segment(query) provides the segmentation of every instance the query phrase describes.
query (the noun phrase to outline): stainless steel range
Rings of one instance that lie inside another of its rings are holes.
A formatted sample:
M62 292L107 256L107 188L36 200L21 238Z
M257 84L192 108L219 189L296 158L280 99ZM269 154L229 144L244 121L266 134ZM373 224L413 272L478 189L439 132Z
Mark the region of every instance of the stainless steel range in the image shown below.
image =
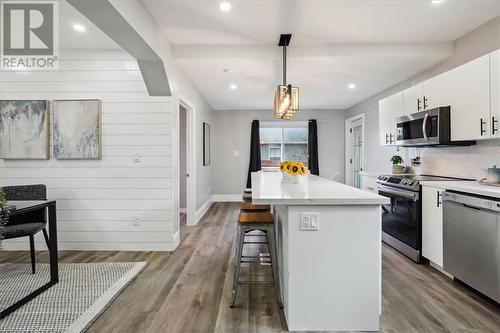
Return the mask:
M390 198L390 204L382 205L382 238L384 242L407 256L418 263L422 262L421 246L422 224L421 189L420 181L437 181L456 180L452 178L439 177L426 175L383 175L378 177L378 194Z

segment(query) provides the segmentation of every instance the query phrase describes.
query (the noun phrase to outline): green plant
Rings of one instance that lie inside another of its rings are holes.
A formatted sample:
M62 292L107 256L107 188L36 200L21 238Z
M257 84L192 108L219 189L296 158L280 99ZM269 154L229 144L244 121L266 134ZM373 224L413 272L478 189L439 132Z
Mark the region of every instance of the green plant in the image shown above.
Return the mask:
M390 160L394 166L397 165L399 165L403 163L404 162L402 157L398 155L393 155L395 156L392 156Z
M1 244L1 240L3 237L3 231L4 225L8 222L9 214L8 208L7 205L7 201L5 197L5 194L1 188L0 189L0 246Z

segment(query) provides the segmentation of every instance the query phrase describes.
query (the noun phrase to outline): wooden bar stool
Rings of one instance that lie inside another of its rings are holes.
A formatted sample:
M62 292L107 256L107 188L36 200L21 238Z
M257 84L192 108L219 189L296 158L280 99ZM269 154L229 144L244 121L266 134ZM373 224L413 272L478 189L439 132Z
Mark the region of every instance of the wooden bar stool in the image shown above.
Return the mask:
M252 193L243 193L242 198L244 203L245 202L251 202L252 200Z
M239 215L238 220L237 237L235 249L236 249L232 296L230 307L233 308L235 303L237 291L239 284L270 283L274 283L277 298L279 306L282 307L281 293L279 279L277 255L276 242L274 228L274 218L271 213L261 212L250 212L242 211ZM250 230L257 230L255 229L262 230L265 234L270 255L272 270L273 281L269 282L249 281L240 281L240 269L242 263L260 263L259 257L242 256L244 244L245 244L245 233ZM258 259L252 261L248 259Z
M240 205L240 210L244 212L257 212L255 213L261 212L265 212L269 213L270 211L270 205L263 205L257 204L255 205L250 202L242 202L241 207Z

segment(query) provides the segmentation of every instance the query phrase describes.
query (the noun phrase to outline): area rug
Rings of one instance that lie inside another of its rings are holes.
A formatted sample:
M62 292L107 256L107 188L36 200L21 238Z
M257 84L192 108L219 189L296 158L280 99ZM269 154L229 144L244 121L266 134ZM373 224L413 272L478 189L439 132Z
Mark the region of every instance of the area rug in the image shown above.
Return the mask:
M111 262L107 263L89 263L59 264L59 270L60 282L43 293L16 311L0 321L0 332L81 332L86 330L92 323L111 303L119 294L146 266L147 262ZM0 310L4 309L32 291L47 282L49 278L49 264L37 264L37 273L33 276L30 264L0 264Z

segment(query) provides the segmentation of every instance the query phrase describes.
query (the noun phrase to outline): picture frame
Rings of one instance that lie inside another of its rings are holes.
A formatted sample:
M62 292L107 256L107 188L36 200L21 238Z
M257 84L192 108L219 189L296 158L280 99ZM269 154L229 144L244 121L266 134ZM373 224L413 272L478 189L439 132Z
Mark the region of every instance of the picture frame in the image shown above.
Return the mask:
M53 100L53 155L56 160L100 160L102 157L102 133L101 135L102 123L101 100L95 99L76 99L72 100Z
M210 149L210 126L207 122L203 122L203 166L209 166L211 162Z
M50 100L0 100L0 158L8 160L48 160L50 156L49 151L49 120Z

